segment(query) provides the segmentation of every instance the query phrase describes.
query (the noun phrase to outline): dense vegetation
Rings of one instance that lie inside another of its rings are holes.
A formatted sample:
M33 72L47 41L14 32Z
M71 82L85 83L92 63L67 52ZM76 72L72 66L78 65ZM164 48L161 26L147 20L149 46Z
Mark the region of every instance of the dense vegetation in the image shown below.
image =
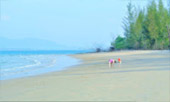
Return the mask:
M118 36L112 44L116 49L168 49L168 48L170 44L170 39L168 35L169 32L170 34L170 5L168 6L169 8L166 8L161 0L157 3L154 0L148 4L146 8L138 10L136 9L137 8L130 3L129 3L127 7L128 11L128 14L125 18L123 22L124 26L124 37Z

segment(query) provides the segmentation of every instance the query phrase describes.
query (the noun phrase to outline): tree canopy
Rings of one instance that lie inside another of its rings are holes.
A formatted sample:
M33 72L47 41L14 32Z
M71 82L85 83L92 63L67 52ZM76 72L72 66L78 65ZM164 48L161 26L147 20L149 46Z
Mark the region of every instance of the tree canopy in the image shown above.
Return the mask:
M168 36L169 31L170 27L170 7L168 8L165 7L162 1L163 0L159 0L158 4L153 0L153 1L149 3L145 9L141 9L137 10L135 6L133 6L130 2L127 6L128 13L124 20L123 21L124 27L123 25L124 31L124 37L118 36L114 42L111 44L117 49L168 49L169 46L170 48L170 39Z

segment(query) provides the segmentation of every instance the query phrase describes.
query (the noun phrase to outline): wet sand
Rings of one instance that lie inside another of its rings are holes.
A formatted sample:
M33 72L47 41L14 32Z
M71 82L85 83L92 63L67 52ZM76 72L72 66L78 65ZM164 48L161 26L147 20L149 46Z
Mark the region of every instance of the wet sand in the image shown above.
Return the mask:
M74 66L63 71L49 73L37 76L16 79L1 81L0 86L0 101L138 101L142 102L153 101L170 101L170 51L121 51L119 52L92 53L87 54L83 54L69 55L75 58L82 60L81 64ZM116 59L120 57L122 60L122 64L117 63L110 69L108 65L108 60L111 58Z

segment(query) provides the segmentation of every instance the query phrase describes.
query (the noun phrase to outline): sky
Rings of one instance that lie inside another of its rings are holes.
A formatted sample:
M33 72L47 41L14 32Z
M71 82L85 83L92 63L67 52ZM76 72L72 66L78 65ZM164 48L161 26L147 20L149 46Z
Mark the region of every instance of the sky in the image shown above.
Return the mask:
M111 42L113 38L119 35L123 36L124 31L123 30L123 24L122 22L127 13L126 7L130 0L1 0L1 10L0 14L1 18L0 23L0 38L5 38L15 40L22 40L20 43L20 49L24 48L25 44L23 39L37 39L38 41L42 40L46 40L48 42L52 42L60 46L60 49L88 49L96 47L109 47ZM132 4L133 4L137 7L141 7L142 8L148 4L148 0L131 0ZM27 40L33 45L34 47L34 43L30 40ZM44 49L48 48L48 44L43 47ZM36 46L37 49L40 48ZM10 40L6 42L10 42Z

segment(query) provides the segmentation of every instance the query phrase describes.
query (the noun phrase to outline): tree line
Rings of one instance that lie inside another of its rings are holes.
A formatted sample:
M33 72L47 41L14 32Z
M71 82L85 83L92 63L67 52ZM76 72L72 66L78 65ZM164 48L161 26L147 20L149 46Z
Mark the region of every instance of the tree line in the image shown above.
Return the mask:
M116 49L166 49L170 48L170 5L167 7L169 8L165 7L162 0L159 0L157 4L156 1L152 0L145 8L141 9L137 9L132 3L130 3L127 5L127 9L128 13L127 12L127 17L124 18L123 23L124 33L124 37L119 36L111 43L115 48Z

